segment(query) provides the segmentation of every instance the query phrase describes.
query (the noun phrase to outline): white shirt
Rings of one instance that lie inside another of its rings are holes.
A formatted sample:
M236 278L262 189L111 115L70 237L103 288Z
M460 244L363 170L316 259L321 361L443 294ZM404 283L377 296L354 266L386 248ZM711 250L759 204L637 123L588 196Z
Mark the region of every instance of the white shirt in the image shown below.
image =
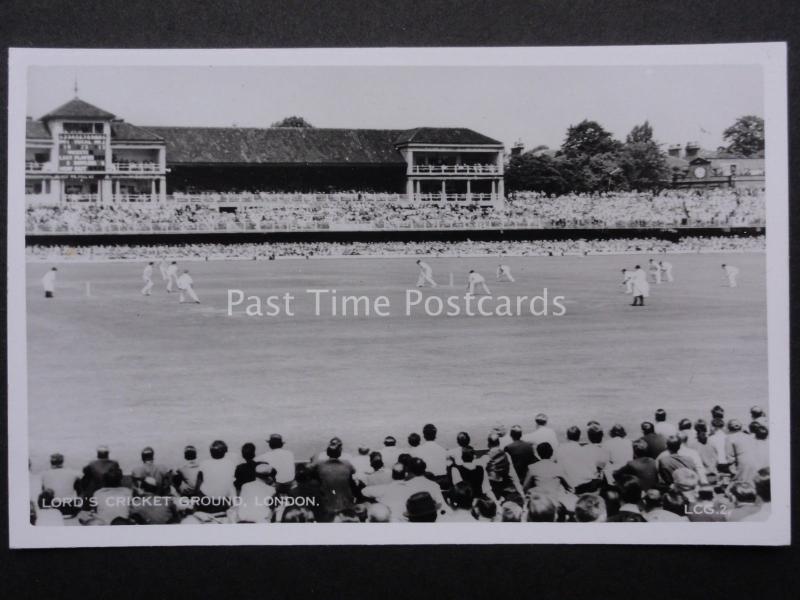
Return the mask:
M468 275L468 282L471 283L480 283L485 282L485 280L483 276L476 272L473 272Z
M295 476L295 460L294 455L291 451L284 448L278 448L276 449L271 449L256 457L254 462L266 462L276 470L275 481L278 483L288 483L294 480Z
M203 482L199 490L205 495L214 498L230 497L232 491L236 466L235 462L227 458L221 459L209 459L201 462L199 466L199 471L203 473Z
M256 478L256 480L243 484L239 496L241 503L237 508L237 516L239 521L255 522L256 523L269 521L271 514L270 498L274 496L276 491L275 488Z
M723 268L728 276L735 275L739 274L739 269L736 267L731 265L727 265Z
M677 428L673 424L666 422L657 422L654 426L655 433L662 435L662 436L667 437L677 434Z
M144 269L143 274L143 279L144 281L148 281L152 278L152 274L153 270L152 266L148 264Z
M42 284L45 292L54 292L55 286L56 272L50 269L42 278Z
M177 269L178 271L177 265L170 264L167 268L167 272L168 276L175 276L177 273Z
M669 271L672 270L673 266L670 262L663 261L659 264L661 265L661 270L665 271Z
M525 434L522 438L522 440L533 444L535 452L537 445L545 442L550 444L555 452L558 447L558 440L555 431L546 426L540 426L532 432Z
M499 265L498 270L498 274L504 274L509 272L510 270L509 266L505 265Z
M188 273L184 273L177 279L178 287L181 289L187 289L192 286L193 281L191 277Z
M447 453L444 448L434 441L423 441L416 450L416 456L420 458L426 463L427 471L436 476L441 476L446 474L446 461Z
M428 263L424 262L420 262L418 266L426 275L430 275L432 273L432 269Z

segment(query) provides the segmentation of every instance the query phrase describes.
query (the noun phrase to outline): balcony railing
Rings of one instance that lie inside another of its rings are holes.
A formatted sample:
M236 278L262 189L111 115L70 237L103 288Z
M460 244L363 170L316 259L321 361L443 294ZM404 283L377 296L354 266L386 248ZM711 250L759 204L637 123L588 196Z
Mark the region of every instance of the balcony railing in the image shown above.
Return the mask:
M158 163L150 162L115 162L110 165L109 171L123 173L150 173L163 171Z
M497 165L491 164L479 164L433 165L418 164L411 167L411 174L444 174L448 175L459 174L467 175L472 174L500 174L500 169Z
M500 198L490 193L453 194L444 194L438 193L413 194L413 201L420 203L449 202L468 203L490 203Z
M26 171L31 172L38 172L51 169L51 163L47 162L30 161L26 161Z

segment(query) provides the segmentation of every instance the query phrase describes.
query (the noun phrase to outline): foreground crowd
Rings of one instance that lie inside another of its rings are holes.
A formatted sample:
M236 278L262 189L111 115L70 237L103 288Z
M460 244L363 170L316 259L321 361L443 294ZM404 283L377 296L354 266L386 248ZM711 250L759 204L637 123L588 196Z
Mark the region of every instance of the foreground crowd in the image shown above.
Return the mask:
M535 229L691 226L757 226L765 224L765 199L763 190L733 189L707 190L666 190L659 194L631 192L551 196L533 192L514 193L499 206L453 201L436 201L410 202L403 196L388 196L384 194L282 194L279 201L249 194L250 201L238 200L234 206L221 211L218 204L176 199L165 203L67 204L53 207L29 206L26 215L26 231L32 233L190 232L197 231L230 232L255 231L443 229L531 228Z
M654 238L613 239L591 240L582 239L562 240L423 242L358 242L346 243L324 242L201 244L133 246L124 244L89 246L50 246L34 245L26 247L27 259L47 261L90 260L158 260L165 258L200 260L266 260L283 257L397 256L415 255L448 257L467 256L555 256L644 253L749 252L766 250L765 235L749 237L731 236L683 237L677 242Z
M654 420L642 422L640 433L628 432L619 423L606 428L596 421L568 427L561 437L549 426L546 414L536 415L534 428L526 433L521 426L497 426L488 434L485 450L478 451L466 431L458 434L456 447L446 448L437 443L438 429L430 423L400 442L389 435L378 448L362 447L347 452L341 439L335 438L308 461L298 462L280 434L270 434L265 452L258 454L255 443L245 443L236 459L222 440L212 442L204 459L195 446L186 446L181 465L161 465L150 446L141 451L141 462L126 477L106 446L98 448L96 458L79 471L66 468L62 454L50 455L50 469L31 476L31 523L38 525L101 525L304 522L546 522L761 521L770 515L769 432L765 412L753 406L745 428L739 419L727 417L723 408L715 405L707 419L670 421L664 409L655 410Z

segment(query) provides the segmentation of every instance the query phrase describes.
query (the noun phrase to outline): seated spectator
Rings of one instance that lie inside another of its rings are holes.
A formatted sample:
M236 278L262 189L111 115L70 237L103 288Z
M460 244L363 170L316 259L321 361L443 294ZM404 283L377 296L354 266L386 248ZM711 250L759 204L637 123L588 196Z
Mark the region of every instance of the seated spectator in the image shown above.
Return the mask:
M288 492L291 488L294 482L295 476L295 457L293 453L284 447L285 443L281 434L274 433L269 436L267 442L270 449L256 457L254 461L267 463L273 467L276 471L275 482L277 493L282 494Z
M586 446L587 450L593 455L598 474L604 473L606 468L610 461L610 454L603 444L604 433L602 428L598 422L591 422L587 427L587 438L589 443Z
M666 450L666 438L656 432L653 423L645 421L641 424L642 438L640 438L646 442L648 448L647 452L647 456L656 459L660 454Z
M532 443L522 439L522 429L520 425L513 425L509 431L510 441L504 448L505 451L510 457L515 470L520 481L524 480L528 471L528 467L536 461L535 451Z
M137 500L133 505L130 512L130 518L135 524L150 525L160 525L178 522L178 513L172 495L162 495L160 484L151 474L140 481L136 492Z
M513 502L507 501L502 504L500 511L500 522L521 522L523 517L523 510L521 506ZM475 512L473 508L473 517Z
M726 460L730 471L736 480L745 482L752 481L756 471L756 462L755 447L753 437L749 435L742 430L742 425L737 419L733 419L728 422L725 444Z
M677 469L686 468L696 472L696 466L693 460L681 454L680 450L682 446L681 440L676 434L667 438L667 449L658 456L657 460L659 477L661 481L666 487L673 483L673 474Z
M283 512L281 519L281 523L312 523L317 522L316 518L313 512L307 508L296 506L288 506Z
M448 514L443 516L442 521L453 522L475 522L475 518L471 512L473 505L474 495L471 486L467 483L462 481L454 485L448 492L446 497L451 510Z
M371 486L386 484L392 482L392 475L391 470L384 465L383 459L381 453L376 451L370 453L369 457L370 463L369 469L364 474L362 478L364 485Z
M608 515L607 522L645 522L645 518L641 514L640 504L642 499L642 489L637 478L632 476L626 476L620 483L620 493L621 505L618 512L613 515Z
M718 463L719 462L715 446L709 442L706 422L701 419L694 424L695 434L694 439L688 442L688 446L698 452L707 473L711 473L716 472Z
M429 493L424 491L420 491L412 494L406 501L406 508L404 515L408 522L435 522L437 519L439 506Z
M461 482L464 482L469 485L475 498L483 497L492 494L491 487L486 476L484 467L475 462L475 451L471 447L463 448L460 464L455 463L454 459L448 456L448 472L451 482L451 486Z
M768 425L768 420L764 409L759 406L754 406L750 408L751 420L752 422L756 422L760 425L767 427Z
M424 442L420 444L416 451L416 456L424 460L428 468L428 471L443 490L447 488L448 484L447 477L446 450L440 445L436 441L438 431L435 425L428 423L423 428L423 434Z
M105 524L111 524L116 518L129 519L132 495L132 490L122 486L123 474L120 468L116 467L106 471L103 477L103 487L95 491L90 502L94 512L94 517Z
M578 522L605 522L607 517L605 503L603 499L598 494L584 494L577 499L574 511L575 520Z
M234 487L238 495L244 484L254 481L257 478L255 473L257 464L255 457L256 453L255 444L248 442L241 447L241 455L244 462L238 464L235 469L234 474Z
M676 501L680 503L680 510L683 509L685 500L681 494L677 492L669 492L662 494L658 489L652 488L644 493L642 501L642 516L649 522L673 522L688 521L687 517L679 512L675 512L676 506Z
M447 456L453 459L455 464L460 464L462 457L462 453L465 448L471 447L471 438L469 433L462 431L457 434L456 439L457 444L455 448L451 448L447 450Z
M272 513L272 499L276 493L274 482L276 471L272 466L266 463L257 463L254 470L254 479L243 484L238 497L239 503L229 511L229 517L232 522L239 523L269 523Z
M96 460L91 461L83 470L83 475L81 483L81 491L87 502L94 494L99 489L105 486L105 475L111 471L119 470L119 465L116 461L109 458L109 447L100 445L97 449Z
M491 433L487 440L488 450L486 455L485 472L494 498L498 501L506 500L521 503L523 494L522 486L509 456L500 446L500 439L496 433Z
M558 495L564 491L569 489L566 479L566 473L561 465L552 460L553 450L549 443L543 442L538 445L536 449L536 453L539 457L538 461L530 465L526 474L523 485L523 490L527 491L532 488L547 490L553 494Z
M305 502L313 514L315 521L322 521L324 517L324 513L325 509L319 481L312 477L312 470L308 465L300 464L296 466L295 479L295 483L289 491L284 494L289 498L293 498ZM278 487L276 484L276 492Z
M41 474L41 490L51 490L54 499L58 499L58 510L64 515L73 516L81 510L82 504L78 494L81 482L81 473L73 469L64 468L64 456L59 453L55 453L50 456L50 469Z
M142 464L138 465L131 470L131 478L134 489L137 493L141 491L141 484L146 477L151 477L155 480L158 494L168 494L171 484L171 473L169 469L160 465L155 464L154 459L154 452L153 448L148 446L141 451L141 456Z
M556 451L558 447L558 440L554 430L547 426L548 418L544 413L538 413L534 419L536 427L533 431L523 436L522 440L533 444L534 449L538 447L538 444L546 442L550 444L551 448Z
M390 468L398 461L400 450L396 444L396 438L393 436L386 436L383 443L383 447L381 451L382 458L386 466Z
M37 499L36 508L34 512L34 519L32 523L37 526L64 526L64 516L61 510L53 507L55 496L51 489L44 489L39 495Z
M727 492L727 496L733 503L733 507L729 512L727 516L727 521L740 521L747 517L751 516L758 512L760 507L757 504L757 496L755 486L750 482L736 480L732 483Z
M387 523L391 521L391 511L388 506L378 503L374 503L367 506L367 522L372 523Z
M555 522L557 518L557 504L550 495L540 492L535 488L528 491L526 495L526 522Z
M493 500L488 498L477 498L473 504L472 513L477 522L496 522L498 517L497 503Z
M224 441L216 440L210 446L210 459L205 460L200 463L197 481L199 490L205 500L198 509L208 512L214 513L226 511L231 506L231 499L236 493L234 486L236 463L231 459L226 457L228 448Z
M184 460L186 461L177 471L173 477L173 485L181 496L188 497L197 497L199 493L198 476L200 467L197 458L197 451L194 446L189 445L184 448Z
M715 450L718 461L715 469L720 473L729 473L729 466L727 460L727 438L725 421L721 418L714 418L711 422L711 433L709 436L709 443Z
M342 442L337 438L333 438L326 451L327 460L319 462L314 466L314 473L320 484L320 489L327 519L331 520L338 513L344 510L352 508L355 504L354 483L353 477L355 473L355 469L350 462L341 460L342 452Z
M754 439L752 443L753 451L753 466L757 471L770 466L769 447L769 430L767 426L758 421L754 421L751 425L751 430Z
M566 482L576 495L594 492L599 489L599 474L595 454L586 446L580 445L581 430L576 426L570 426L566 433L567 441L559 445L555 460L563 468Z
M667 414L665 410L660 408L655 411L655 424L654 429L655 433L667 438L677 434L677 429L674 424L667 422Z
M614 480L613 475L615 471L621 468L626 464L633 459L633 447L631 441L626 437L627 433L624 427L619 424L614 424L609 431L609 439L604 442L604 446L608 454L608 462L605 469L605 477L607 485L612 485Z

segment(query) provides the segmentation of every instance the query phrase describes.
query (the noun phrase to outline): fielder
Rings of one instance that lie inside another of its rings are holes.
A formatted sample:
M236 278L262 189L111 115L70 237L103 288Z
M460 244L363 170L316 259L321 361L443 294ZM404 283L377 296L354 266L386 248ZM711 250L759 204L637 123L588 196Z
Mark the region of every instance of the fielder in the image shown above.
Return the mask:
M486 284L484 277L478 273L473 270L469 270L468 279L467 295L474 295L474 293L476 286L481 286L483 290L486 295L491 295L491 292Z
M167 268L167 284L166 291L170 294L173 290L173 284L177 284L178 272L178 268L176 262L173 260Z
M152 280L153 270L153 262L149 262L145 267L143 271L142 278L145 284L141 291L141 294L147 296L151 295L151 291L154 285Z
M167 282L168 278L168 263L166 259L162 258L159 264L159 268L162 280Z
M184 303L185 300L184 295L188 295L191 300L195 303L200 303L199 299L193 289L192 286L193 281L187 268L177 279L177 286L179 290L179 303Z
M732 288L737 287L737 278L740 271L737 267L730 265L722 264L722 269L724 270L728 280L728 285Z
M515 280L511 273L509 265L499 264L497 270L497 282L503 281L514 282Z
M633 294L633 273L624 267L622 270L623 279L622 283L625 287L625 294Z
M674 282L673 272L673 266L671 262L665 261L659 261L658 265L659 264L662 276L669 282Z
M53 266L41 279L42 284L45 298L52 298L54 297L57 268Z
M659 265L653 259L649 259L649 272L653 279L653 282L657 284L661 284L661 269Z
M636 265L632 279L632 287L633 301L632 306L644 306L644 298L649 296L649 284L647 276L644 270L643 271L639 265Z
M420 273L418 278L417 285L418 288L424 287L426 283L432 287L437 287L436 283L432 277L432 269L429 264L419 259L416 262L420 269Z

